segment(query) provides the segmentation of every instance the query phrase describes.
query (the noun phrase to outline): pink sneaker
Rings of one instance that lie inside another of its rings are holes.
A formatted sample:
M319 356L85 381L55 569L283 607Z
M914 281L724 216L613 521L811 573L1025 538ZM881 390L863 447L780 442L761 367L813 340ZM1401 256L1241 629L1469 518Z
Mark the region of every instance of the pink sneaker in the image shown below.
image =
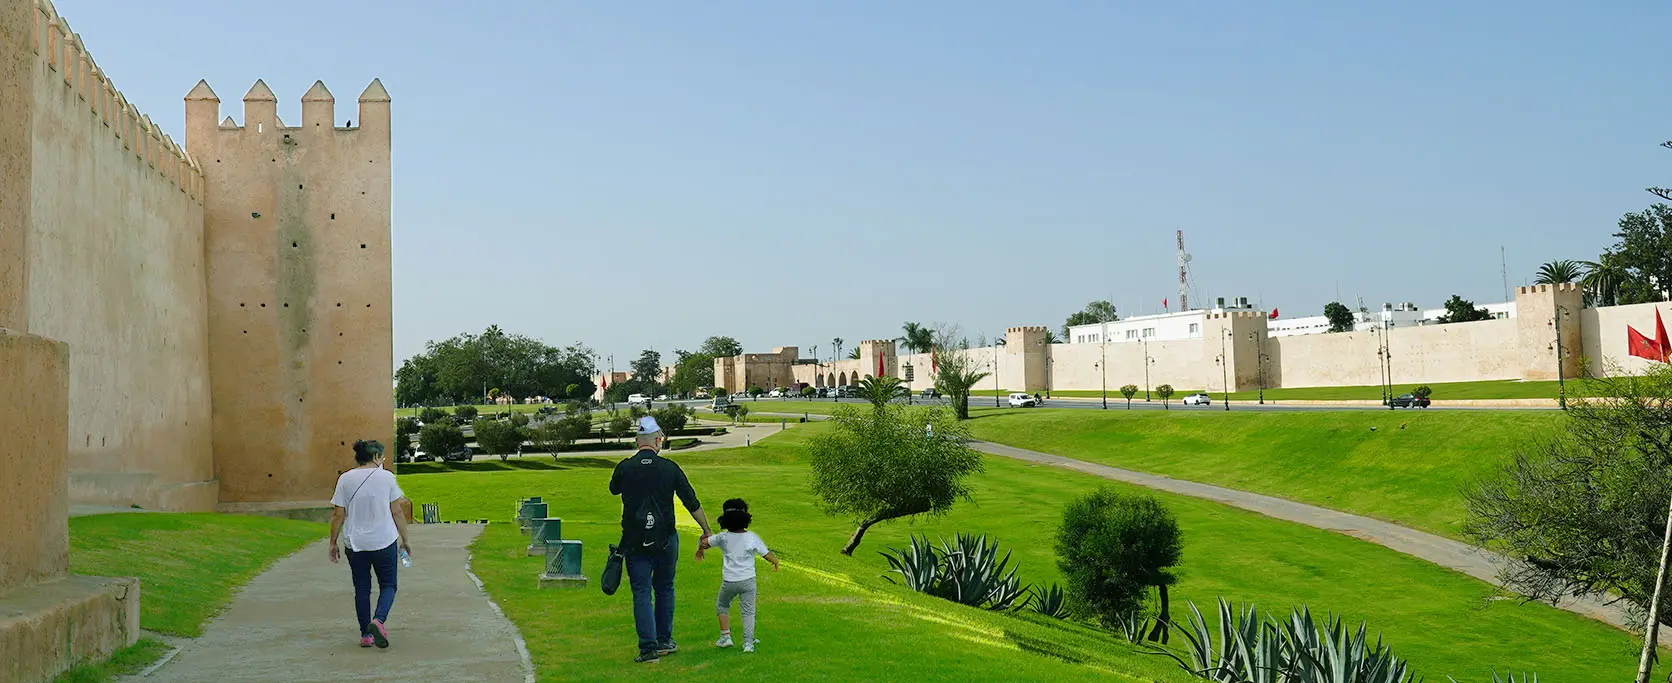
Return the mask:
M370 636L378 648L385 648L389 647L389 643L385 626L380 620L375 619L370 622L372 629Z
M360 646L364 648L371 648L374 644L374 640L372 636L368 634L363 636L360 641Z

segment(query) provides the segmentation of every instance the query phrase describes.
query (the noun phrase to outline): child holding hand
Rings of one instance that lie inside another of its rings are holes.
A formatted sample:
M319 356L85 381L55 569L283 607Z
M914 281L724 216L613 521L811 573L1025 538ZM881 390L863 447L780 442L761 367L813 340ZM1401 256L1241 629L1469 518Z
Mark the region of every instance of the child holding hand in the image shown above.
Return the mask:
M754 637L757 595L754 558L758 554L772 564L774 571L779 570L779 560L773 555L759 536L747 529L752 521L746 502L740 499L729 499L723 505L723 511L717 522L726 530L713 535L700 544L695 556L700 561L704 559L706 549L711 547L720 550L722 555L722 583L717 600L717 613L721 634L715 646L723 648L732 646L729 614L732 598L738 598L743 622L743 652L752 654L756 641Z

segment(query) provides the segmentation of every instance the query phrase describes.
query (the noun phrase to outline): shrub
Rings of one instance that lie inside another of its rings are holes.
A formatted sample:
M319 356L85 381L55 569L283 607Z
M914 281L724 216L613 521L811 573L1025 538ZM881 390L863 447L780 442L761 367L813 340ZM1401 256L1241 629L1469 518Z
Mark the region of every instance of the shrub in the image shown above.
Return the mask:
M1184 655L1153 645L1150 650L1173 659L1181 668L1198 677L1216 681L1272 681L1278 683L1407 683L1418 680L1407 664L1378 639L1373 645L1366 640L1366 626L1363 622L1352 633L1338 616L1317 623L1307 608L1293 609L1287 621L1260 615L1251 604L1236 612L1221 598L1217 627L1209 627L1196 605L1190 604L1190 626L1177 628L1185 638Z
M437 421L425 425L419 432L419 442L423 450L429 455L442 460L450 460L455 459L454 453L463 449L466 442L463 432L456 426L446 421Z
M1167 402L1168 398L1175 392L1174 388L1169 384L1163 384L1155 387L1155 393L1161 397L1164 403L1164 408L1171 409Z
M547 419L529 431L534 450L555 454L568 449L578 440L591 432L590 416L567 416L566 417Z
M419 420L426 424L434 423L443 420L447 417L447 413L437 408L431 407L426 407L419 412Z
M477 408L473 405L460 405L455 408L453 414L468 421L476 418L479 412Z
M684 404L668 404L663 408L652 411L651 415L655 418L658 424L666 432L674 430L683 429L689 420L690 411Z
M525 413L515 412L510 414L509 422L512 426L520 428L526 427L529 423L531 418Z
M607 420L607 431L609 435L620 437L628 435L632 433L632 429L633 419L626 415L616 414Z
M1130 614L1142 609L1149 586L1159 588L1162 624L1167 620L1167 586L1175 580L1168 568L1178 565L1182 554L1178 525L1172 514L1153 496L1123 494L1109 488L1101 488L1068 503L1055 540L1058 565L1068 584L1072 597L1106 627L1115 627ZM1165 637L1166 631L1159 624L1151 637Z
M871 526L890 519L947 513L958 499L971 499L970 476L984 470L983 456L969 447L968 430L958 423L950 412L938 409L911 410L895 403L869 409L842 406L833 414L831 429L811 437L807 451L810 468L809 483L821 509L829 515L848 518L857 528L841 552L850 556Z
M581 392L582 388L578 383L571 383L566 385L563 397L574 399L582 398L582 396L576 395Z
M816 396L816 389L811 386L804 386L799 390L799 395L802 397L808 398Z
M914 590L963 604L993 610L1008 610L1017 607L1016 601L1025 594L1020 586L1016 567L1009 567L1010 553L999 560L997 543L989 543L988 536L959 533L952 545L942 538L938 549L923 538L913 536L907 549L890 548L880 552L893 568L889 573L899 575L901 580L896 582L893 576L884 575L889 581L903 584Z
M727 391L724 387L714 387L711 393L712 396L716 398L723 398L729 395Z
M1127 384L1120 387L1119 391L1125 397L1128 407L1129 411L1131 407L1131 400L1139 390L1137 386L1132 384Z
M1412 392L1415 397L1426 399L1430 397L1432 393L1432 388L1426 385L1422 385L1415 388Z
M397 433L394 441L395 445L395 453L397 456L397 462L399 462L399 456L404 456L407 452L411 450L411 436L406 433Z
M503 461L511 454L518 452L524 440L523 430L507 420L480 420L475 426L475 434L478 444L486 454L500 455Z
M409 435L418 433L419 429L416 418L404 417L395 420L395 430L397 435Z
M767 393L763 388L758 386L754 387L749 387L748 394L755 397L758 397Z
M724 407L725 414L735 422L740 416L744 415L747 411L746 407L738 404L729 404Z

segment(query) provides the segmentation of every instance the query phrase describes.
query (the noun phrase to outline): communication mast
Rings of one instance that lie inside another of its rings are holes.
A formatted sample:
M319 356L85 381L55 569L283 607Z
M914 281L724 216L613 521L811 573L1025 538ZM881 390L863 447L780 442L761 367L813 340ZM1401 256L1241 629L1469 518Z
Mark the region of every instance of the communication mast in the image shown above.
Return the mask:
M1188 304L1188 277L1187 264L1191 261L1191 257L1185 250L1182 229L1176 231L1177 240L1179 278L1178 285L1179 289L1180 311L1190 311Z

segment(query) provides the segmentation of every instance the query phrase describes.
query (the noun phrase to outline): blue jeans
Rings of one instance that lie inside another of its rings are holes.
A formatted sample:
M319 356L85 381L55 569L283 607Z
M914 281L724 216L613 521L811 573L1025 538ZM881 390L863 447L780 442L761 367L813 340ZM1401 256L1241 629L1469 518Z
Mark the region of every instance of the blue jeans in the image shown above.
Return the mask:
M641 654L673 642L673 617L675 601L674 581L679 542L676 534L671 540L667 551L647 553L629 553L626 557L626 568L633 597L633 613Z
M370 620L375 619L386 623L397 589L397 566L399 554L398 541L380 550L372 551L346 551L355 593L355 606L361 635L370 634ZM371 575L375 571L379 586L379 595L374 616L370 603Z

